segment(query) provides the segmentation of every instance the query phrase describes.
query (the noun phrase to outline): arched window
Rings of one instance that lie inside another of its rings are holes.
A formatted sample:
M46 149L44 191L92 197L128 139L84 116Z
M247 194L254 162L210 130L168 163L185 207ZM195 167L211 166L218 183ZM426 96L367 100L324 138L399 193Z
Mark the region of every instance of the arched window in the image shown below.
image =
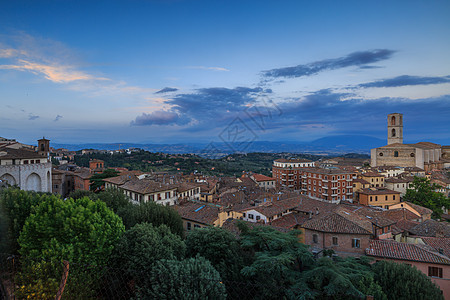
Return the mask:
M392 137L395 137L396 136L396 132L395 129L392 129Z
M399 155L398 151L394 151L394 157L398 157Z
M392 116L391 121L391 125L395 125L396 118L394 117L396 116Z

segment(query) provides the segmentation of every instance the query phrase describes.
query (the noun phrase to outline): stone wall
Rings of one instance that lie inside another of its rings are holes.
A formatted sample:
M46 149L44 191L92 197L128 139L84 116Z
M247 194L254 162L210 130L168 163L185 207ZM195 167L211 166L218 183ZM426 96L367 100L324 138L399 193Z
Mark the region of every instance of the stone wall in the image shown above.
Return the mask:
M8 181L9 184L13 185L17 185L23 190L31 190L41 192L52 192L51 165L51 163L38 163L40 164L16 165L4 165L0 166L0 179Z

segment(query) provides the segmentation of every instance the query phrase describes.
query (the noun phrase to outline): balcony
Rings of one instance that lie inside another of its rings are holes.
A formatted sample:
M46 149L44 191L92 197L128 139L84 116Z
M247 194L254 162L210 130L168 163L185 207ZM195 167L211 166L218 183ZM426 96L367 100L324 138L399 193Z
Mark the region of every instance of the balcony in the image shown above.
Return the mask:
M349 189L353 188L353 186L348 186L345 188Z

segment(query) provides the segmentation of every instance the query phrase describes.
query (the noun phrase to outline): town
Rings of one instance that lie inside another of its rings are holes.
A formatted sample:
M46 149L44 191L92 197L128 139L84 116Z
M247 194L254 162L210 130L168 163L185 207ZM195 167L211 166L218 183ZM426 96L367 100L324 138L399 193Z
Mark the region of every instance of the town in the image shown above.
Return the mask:
M130 157L143 151L139 149L125 149L113 151L90 149L75 151L52 148L50 139L39 139L36 146L23 144L13 139L0 138L0 186L3 191L14 189L52 194L64 199L87 196L92 198L106 192L119 193L133 206L137 207L152 203L176 212L182 220L182 236L191 237L201 228L219 228L237 236L242 235L242 227L270 229L281 234L294 233L298 243L306 246L311 259L329 257L333 259L366 257L376 261L388 261L415 267L438 286L445 299L450 299L450 216L448 212L450 205L450 147L427 142L403 144L403 116L400 112L387 115L387 145L371 150L370 159L342 157L307 159L291 154L273 160L271 168L263 174L244 169L234 176L213 175L203 172L161 171L132 169L121 166L110 167L104 160L92 157L99 153L112 157L119 155ZM145 162L150 165L163 164L164 158L202 160L194 155L148 154L154 157ZM227 288L227 294L235 293ZM86 166L76 165L82 161Z

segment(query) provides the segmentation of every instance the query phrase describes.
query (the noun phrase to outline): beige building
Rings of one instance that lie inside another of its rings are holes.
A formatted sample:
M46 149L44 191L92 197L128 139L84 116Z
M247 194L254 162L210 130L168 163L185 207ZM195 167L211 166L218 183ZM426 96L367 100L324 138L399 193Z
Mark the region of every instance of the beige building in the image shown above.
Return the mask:
M388 145L371 150L371 167L386 166L413 167L417 167L428 171L434 169L442 169L450 162L444 157L442 157L442 151L443 147L440 145L428 142L421 142L414 144L403 144L403 115L398 113L388 114L387 124L388 122Z

